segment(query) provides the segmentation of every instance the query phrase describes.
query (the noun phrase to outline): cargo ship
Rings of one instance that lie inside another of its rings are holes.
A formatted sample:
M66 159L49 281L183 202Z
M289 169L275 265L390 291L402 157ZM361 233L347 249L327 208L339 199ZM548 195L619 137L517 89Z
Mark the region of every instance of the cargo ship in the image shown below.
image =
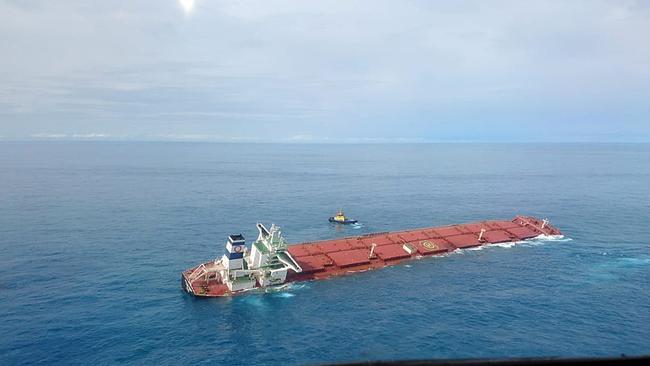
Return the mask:
M548 221L526 216L518 216L511 220L500 220L390 232L375 233L358 236L289 245L282 235L280 228L274 224L269 228L257 223L259 234L249 250L242 234L229 235L225 247L225 252L221 257L186 270L181 275L182 288L190 294L199 297L215 297L230 296L254 290L272 290L281 288L292 282L324 279L377 269L428 256L441 255L457 250L499 243L516 243L531 239L549 237L561 237L562 233Z

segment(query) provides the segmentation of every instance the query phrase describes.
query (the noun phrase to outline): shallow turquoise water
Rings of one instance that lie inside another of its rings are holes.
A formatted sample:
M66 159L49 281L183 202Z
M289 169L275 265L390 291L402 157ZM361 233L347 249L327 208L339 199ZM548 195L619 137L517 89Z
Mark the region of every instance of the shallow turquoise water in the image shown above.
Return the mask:
M493 145L453 144L389 145L308 145L169 143L3 143L0 151L0 364L154 364L296 364L376 359L486 357L559 355L564 356L639 354L650 352L650 145L599 144ZM253 240L257 221L280 224L291 243L381 231L511 217L517 214L547 217L571 239L468 251L343 278L292 285L287 291L270 294L254 294L228 299L196 300L180 291L180 271L221 254L227 234L241 232ZM326 220L339 206L363 223L361 228L331 226Z

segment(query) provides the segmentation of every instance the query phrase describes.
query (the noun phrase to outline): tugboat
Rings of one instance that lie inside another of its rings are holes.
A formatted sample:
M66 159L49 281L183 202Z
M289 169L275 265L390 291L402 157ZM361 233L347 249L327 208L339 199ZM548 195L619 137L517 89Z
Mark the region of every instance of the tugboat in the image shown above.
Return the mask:
M355 224L359 221L353 219L347 218L344 213L343 210L339 210L336 214L336 215L329 218L329 222L341 224Z

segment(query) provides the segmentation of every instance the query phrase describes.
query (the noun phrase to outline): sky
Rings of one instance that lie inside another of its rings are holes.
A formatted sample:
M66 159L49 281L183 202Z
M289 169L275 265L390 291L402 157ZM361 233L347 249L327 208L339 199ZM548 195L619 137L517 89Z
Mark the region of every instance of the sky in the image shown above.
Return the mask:
M569 1L405 1L286 1L146 0L76 1L0 0L0 140L113 140L315 142L650 142L650 1Z

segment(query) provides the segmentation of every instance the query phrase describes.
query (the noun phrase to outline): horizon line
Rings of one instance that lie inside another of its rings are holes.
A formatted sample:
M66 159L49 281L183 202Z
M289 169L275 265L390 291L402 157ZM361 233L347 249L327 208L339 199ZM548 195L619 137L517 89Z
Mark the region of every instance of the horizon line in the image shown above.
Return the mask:
M650 140L624 140L618 141L596 140L559 140L555 141L541 140L522 140L518 141L504 140L493 140L489 141L481 140L455 140L393 139L336 139L314 140L270 139L265 140L259 139L245 139L241 138L231 139L164 139L142 138L51 138L13 138L9 139L0 137L0 143L5 142L36 142L55 143L59 142L88 143L141 143L145 142L154 143L193 143L216 144L275 144L298 145L317 145L340 144L352 145L395 144L650 144Z

